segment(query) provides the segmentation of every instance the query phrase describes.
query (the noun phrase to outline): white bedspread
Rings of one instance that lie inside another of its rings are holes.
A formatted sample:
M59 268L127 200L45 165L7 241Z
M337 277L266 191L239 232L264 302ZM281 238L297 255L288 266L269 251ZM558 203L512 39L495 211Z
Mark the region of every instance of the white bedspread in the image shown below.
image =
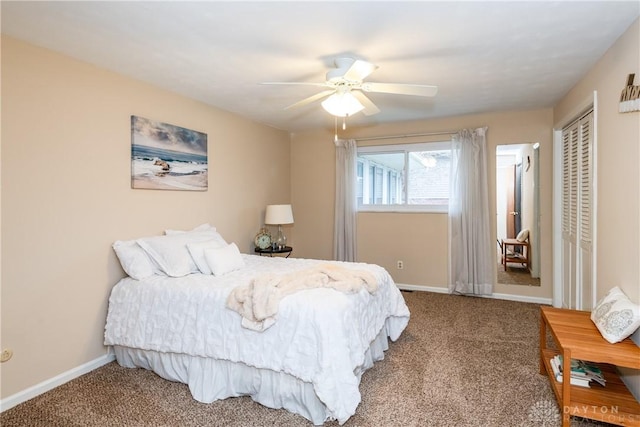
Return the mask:
M407 325L410 315L402 295L385 269L372 264L331 262L342 267L369 271L378 279L378 290L372 294L365 289L351 295L327 288L304 290L283 298L279 306L276 324L261 333L241 327L241 316L224 305L232 289L267 273L286 273L310 268L326 261L261 257L242 254L247 267L220 277L196 274L178 278L156 276L140 281L124 278L112 289L105 333L105 344L171 353L178 353L243 363L255 367L286 373L312 384L318 397L328 408L330 416L342 424L354 413L360 401L359 384L366 350L385 325L389 338L395 341Z

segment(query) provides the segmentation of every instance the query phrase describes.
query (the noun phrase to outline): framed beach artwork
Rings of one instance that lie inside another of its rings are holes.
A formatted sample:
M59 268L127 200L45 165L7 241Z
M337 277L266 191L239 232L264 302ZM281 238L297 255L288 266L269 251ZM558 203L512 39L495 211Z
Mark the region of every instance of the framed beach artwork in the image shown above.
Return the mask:
M177 190L206 191L208 187L207 135L200 132L132 115L131 120L131 136L132 140L131 157L131 186L135 189Z

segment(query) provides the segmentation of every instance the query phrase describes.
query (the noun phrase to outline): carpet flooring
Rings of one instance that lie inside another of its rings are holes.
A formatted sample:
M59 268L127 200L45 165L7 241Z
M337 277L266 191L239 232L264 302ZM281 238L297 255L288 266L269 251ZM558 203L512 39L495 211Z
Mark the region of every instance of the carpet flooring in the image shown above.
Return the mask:
M538 348L539 306L534 304L422 292L403 292L412 315L409 325L397 342L391 344L383 359L363 375L361 385L362 400L355 415L345 423L345 427L368 426L384 427L403 426L560 426L560 415L547 377L538 373ZM286 411L266 408L246 397L232 398L205 405L193 400L186 385L167 381L147 370L123 368L113 362L19 405L0 414L0 423L3 427L22 426L140 426L226 426L230 427L263 426L311 426L310 421ZM608 425L572 418L572 426L603 426ZM336 427L338 422L327 422L326 426Z
M498 264L497 273L497 283L512 285L533 286L540 286L540 278L533 278L527 268L524 268L517 264L513 264L509 263L506 272L502 264Z

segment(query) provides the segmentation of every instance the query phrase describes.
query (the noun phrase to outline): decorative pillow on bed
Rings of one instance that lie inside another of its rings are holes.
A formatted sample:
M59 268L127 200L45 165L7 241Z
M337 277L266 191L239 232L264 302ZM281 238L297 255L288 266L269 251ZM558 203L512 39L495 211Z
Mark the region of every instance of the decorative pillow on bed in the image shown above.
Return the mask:
M196 242L188 243L187 246L190 254L198 268L198 270L204 274L212 274L212 271L209 266L206 259L205 254L205 250L210 249L216 249L221 248L228 245L225 240L221 237L201 242Z
M595 324L604 338L611 343L616 343L622 341L633 333L640 327L640 306L632 302L619 287L613 287L602 300L600 300L591 314L591 319Z
M144 238L135 240L166 275L173 277L180 277L199 271L186 245L193 242L200 242L215 239L220 235L216 231L212 230L189 232Z
M208 265L215 276L220 276L233 271L243 268L245 265L244 261L236 244L232 243L219 248L209 249L205 249L204 253Z
M198 226L191 230L177 230L169 229L165 230L165 235L172 235L185 233L192 232L207 231L209 230L216 231L216 228L207 223L205 223Z
M117 256L124 271L132 278L139 280L149 277L156 274L163 274L155 265L152 260L142 248L138 244L135 240L114 242L112 246Z

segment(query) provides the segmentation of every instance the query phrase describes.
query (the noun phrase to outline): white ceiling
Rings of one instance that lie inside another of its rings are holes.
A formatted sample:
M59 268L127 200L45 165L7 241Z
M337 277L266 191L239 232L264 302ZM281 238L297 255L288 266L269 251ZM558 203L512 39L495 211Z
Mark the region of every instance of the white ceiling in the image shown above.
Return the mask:
M495 111L533 109L551 107L569 91L640 14L640 1L539 1L485 2L380 1L316 2L303 1L223 2L93 2L15 2L1 1L2 33L39 45L167 89L272 126L292 132L323 127L333 129L334 121L317 103L288 111L283 108L323 89L311 86L265 86L258 83L269 81L299 81L322 82L335 57L350 56L370 61L380 66L367 81L439 85L439 93L433 98L380 94L368 95L382 111L368 118L360 113L348 119L351 126L366 126L382 122L423 119Z

